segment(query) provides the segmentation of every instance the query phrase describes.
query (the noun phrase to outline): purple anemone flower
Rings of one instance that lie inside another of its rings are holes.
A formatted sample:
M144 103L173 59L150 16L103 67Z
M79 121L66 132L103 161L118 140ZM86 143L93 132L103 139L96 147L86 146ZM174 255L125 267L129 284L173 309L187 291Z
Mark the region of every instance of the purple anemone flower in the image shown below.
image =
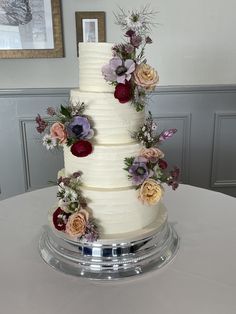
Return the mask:
M119 57L115 57L110 60L109 64L104 65L102 68L102 72L105 79L105 80L114 82L115 81L116 81L123 84L131 79L131 73L134 72L135 68L135 64L133 60L129 59L125 60L126 61L123 60Z
M132 181L134 185L139 185L143 183L150 175L147 165L148 160L146 158L142 157L136 157L132 165L129 169L129 172L132 177Z
M67 131L69 135L69 137L75 137L78 139L89 139L93 137L94 133L93 129L91 129L90 123L86 117L79 116L75 116L72 120L67 127Z

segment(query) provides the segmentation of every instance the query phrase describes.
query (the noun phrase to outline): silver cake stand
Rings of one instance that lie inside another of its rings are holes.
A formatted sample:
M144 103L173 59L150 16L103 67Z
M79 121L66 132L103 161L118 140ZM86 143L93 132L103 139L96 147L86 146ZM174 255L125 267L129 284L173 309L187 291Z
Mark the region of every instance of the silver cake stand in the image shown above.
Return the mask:
M159 269L171 261L177 253L179 246L179 238L172 225L168 223L166 211L163 205L159 219L147 228L143 229L141 234L128 233L120 238L117 236L104 238L92 243L83 241L74 241L61 232L54 231L49 225L44 227L39 243L39 249L41 256L46 263L55 269L70 275L78 276L96 280L115 280L132 276L143 274L154 269Z

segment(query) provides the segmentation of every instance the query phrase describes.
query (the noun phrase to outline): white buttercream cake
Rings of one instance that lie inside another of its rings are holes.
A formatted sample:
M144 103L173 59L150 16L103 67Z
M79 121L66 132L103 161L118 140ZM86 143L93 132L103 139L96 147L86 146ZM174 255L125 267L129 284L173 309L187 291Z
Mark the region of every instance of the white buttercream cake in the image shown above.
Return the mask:
M160 202L152 206L143 204L138 198L138 194L124 170L124 158L128 156L137 155L141 148L139 143L135 142L131 135L138 127L144 123L145 115L144 111L137 112L130 103L122 104L114 97L114 86L109 85L104 79L101 69L104 64L108 63L112 56L112 43L79 43L79 82L80 88L71 90L70 97L72 104L84 102L86 106L85 114L92 118L95 135L93 139L93 152L85 158L78 158L71 153L70 148L64 145L64 150L65 176L70 175L77 171L82 171L83 187L82 185L83 194L89 201L89 207L92 208L93 216L99 223L102 227L100 237L115 234L120 234L134 232L141 233L142 229L153 223L158 217Z

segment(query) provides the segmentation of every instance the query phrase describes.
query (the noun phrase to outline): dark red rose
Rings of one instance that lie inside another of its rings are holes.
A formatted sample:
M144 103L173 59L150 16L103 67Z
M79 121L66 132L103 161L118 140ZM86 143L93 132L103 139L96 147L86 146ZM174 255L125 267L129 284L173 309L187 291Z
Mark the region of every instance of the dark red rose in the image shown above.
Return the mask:
M71 147L71 152L74 156L81 157L85 157L92 153L92 146L90 142L83 140L77 140Z
M115 89L114 96L115 98L119 100L120 103L125 103L131 100L132 96L132 90L130 82L127 82L126 80L125 84L119 83L117 85Z
M158 162L159 167L162 169L166 169L168 166L167 162L165 160L161 159L159 159Z
M53 223L56 229L60 231L64 231L66 227L66 223L69 215L63 211L59 206L53 214Z

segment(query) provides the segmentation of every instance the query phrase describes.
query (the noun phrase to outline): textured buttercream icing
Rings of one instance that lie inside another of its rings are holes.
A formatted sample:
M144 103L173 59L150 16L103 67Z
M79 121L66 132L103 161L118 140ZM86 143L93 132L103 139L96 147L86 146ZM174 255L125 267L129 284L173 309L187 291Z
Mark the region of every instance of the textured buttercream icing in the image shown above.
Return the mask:
M72 154L69 147L64 146L64 160L65 168L64 173L59 173L59 175L68 176L78 171L82 171L82 191L84 196L88 202L88 206L101 229L101 237L108 234L120 234L130 232L137 232L137 233L157 219L160 205L150 206L143 204L138 198L138 192L132 185L124 168L124 158L138 155L141 148L140 144L133 142L131 134L138 129L143 122L144 118L144 112L137 112L132 106L130 102L122 104L114 98L114 86L109 85L104 79L101 70L103 65L108 63L112 56L112 49L113 44L107 43L79 43L79 77L80 89L72 90L70 96L72 104L85 102L85 110L84 114L91 118L95 135L91 142L93 146L93 150L91 154L80 159Z
M119 189L115 190L109 189L104 190L100 189L90 189L86 187L82 188L83 194L88 200L88 205L92 210L94 218L96 218L101 228L102 234L112 234L114 233L119 234L138 230L152 223L157 218L159 210L159 203L155 206L150 206L142 204L138 199L138 192L133 187L125 189Z
M70 152L70 148L64 145L64 156L65 174L68 176L79 170L82 171L83 175L82 179L84 184L89 187L104 188L118 188L131 186L132 182L128 178L127 173L124 169L124 157L136 155L140 150L140 145L136 143L131 144L115 145L93 145L93 153L83 158L79 158L75 156Z
M111 43L79 43L79 83L81 91L109 92L113 92L115 87L110 85L105 81L101 71L103 65L109 63L109 61L112 57L112 53L111 48L115 45Z
M86 106L86 110L85 112L87 116L91 117L91 121L93 121L93 127L95 130L95 134L94 141L98 144L123 144L130 143L134 141L131 136L134 131L135 131L143 124L145 115L144 111L137 112L130 102L123 104L119 103L118 99L115 99L113 93L82 92L78 88L70 91L70 99L73 104L84 102Z

